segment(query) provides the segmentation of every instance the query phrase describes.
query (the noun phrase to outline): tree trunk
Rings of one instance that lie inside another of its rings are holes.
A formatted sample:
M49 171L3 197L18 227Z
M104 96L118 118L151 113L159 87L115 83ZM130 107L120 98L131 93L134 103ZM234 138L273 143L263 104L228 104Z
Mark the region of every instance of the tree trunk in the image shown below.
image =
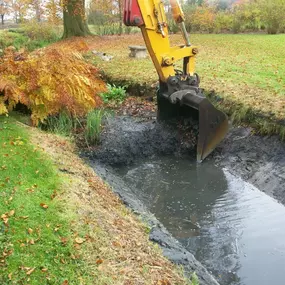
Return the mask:
M1 24L4 25L4 14L1 14Z
M75 36L86 36L91 34L91 33L88 27L85 17L85 0L67 0L67 4L64 8L63 17L64 15L64 29L63 38L67 38Z
M37 22L41 22L41 9L40 5L39 0L35 0L34 5L36 14L36 18Z
M123 6L121 1L123 0L119 0L118 2L119 12L119 26L120 24L119 29L119 34L121 35L123 32L123 13L122 9L123 11Z

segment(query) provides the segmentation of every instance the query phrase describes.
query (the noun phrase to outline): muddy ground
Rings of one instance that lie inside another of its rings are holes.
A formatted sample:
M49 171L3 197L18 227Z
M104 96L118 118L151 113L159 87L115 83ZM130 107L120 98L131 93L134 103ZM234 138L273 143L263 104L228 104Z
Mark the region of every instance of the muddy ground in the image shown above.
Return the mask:
M136 212L151 226L150 239L158 243L162 248L166 256L175 263L182 264L188 273L196 271L201 284L218 284L207 270L196 260L194 256L183 248L169 233L158 220L149 213L141 202L133 195L131 191L113 171L111 167L129 164L141 158L171 154L187 156L192 159L195 155L195 149L197 128L187 137L182 130L173 125L170 126L152 119L126 116L118 116L108 119L102 136L101 145L92 151L83 152L98 174L109 183L125 203ZM217 165L227 168L232 173L253 184L261 190L285 204L285 145L276 137L264 137L253 135L249 128L232 128L226 138L208 159L214 160Z
M232 128L227 137L209 159L214 159L217 164L228 169L233 174L241 177L255 186L262 191L278 200L280 202L285 205L285 143L280 141L279 137L273 136L266 136L264 137L252 134L251 129L239 127L241 128Z

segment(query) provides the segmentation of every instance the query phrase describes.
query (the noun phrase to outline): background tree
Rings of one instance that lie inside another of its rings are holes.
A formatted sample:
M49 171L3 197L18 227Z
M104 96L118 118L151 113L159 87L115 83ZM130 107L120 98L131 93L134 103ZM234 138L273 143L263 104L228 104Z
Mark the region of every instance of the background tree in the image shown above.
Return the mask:
M271 34L275 34L279 32L281 28L285 26L285 0L270 0L272 1L264 0L257 0L257 4L258 4L261 10L261 17L265 24L267 28L268 33Z
M35 13L35 17L38 22L41 22L41 19L44 12L43 9L43 4L41 0L31 0L30 5L32 9Z
M12 5L12 10L14 14L15 22L17 23L21 23L23 22L26 15L27 15L30 2L27 0L13 0Z
M62 12L62 7L60 4L60 0L48 0L45 6L46 15L48 22L54 25L57 25L61 23L62 21L62 16L61 18Z
M6 14L9 14L11 6L12 3L8 0L0 0L0 10L1 24L4 25L4 18Z
M86 36L90 34L91 34L87 24L85 12L85 0L66 0L63 4L63 15L64 29L63 38L67 38L75 36Z

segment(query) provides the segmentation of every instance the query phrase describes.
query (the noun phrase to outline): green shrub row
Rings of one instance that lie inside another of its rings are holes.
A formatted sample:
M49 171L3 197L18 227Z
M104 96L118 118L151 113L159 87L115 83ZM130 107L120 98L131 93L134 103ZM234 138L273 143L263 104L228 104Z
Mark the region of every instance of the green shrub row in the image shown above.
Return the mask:
M51 43L55 42L59 40L61 35L61 28L60 28L44 23L30 22L32 23L21 25L19 28L0 31L0 49L3 50L10 46L14 46L18 51L20 48L24 48L30 51L32 51L36 49L41 48Z

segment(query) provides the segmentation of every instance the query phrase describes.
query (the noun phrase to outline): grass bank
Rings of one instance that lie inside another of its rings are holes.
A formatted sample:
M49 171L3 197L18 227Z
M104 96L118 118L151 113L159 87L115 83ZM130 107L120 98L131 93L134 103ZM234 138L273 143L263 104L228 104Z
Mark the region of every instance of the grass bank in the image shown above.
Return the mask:
M173 284L182 285L191 283L185 279L182 270L163 257L162 253L158 246L150 242L148 236L149 229L130 211L123 205L117 196L113 194L110 188L96 175L92 169L85 165L77 155L73 144L60 137L42 132L37 129L28 127L18 123L15 119L1 116L0 121L0 155L1 159L0 168L0 213L1 217L0 230L0 284L94 284L98 285L129 284Z
M222 34L216 35L210 34L193 34L191 38L192 43L199 46L200 52L197 58L197 71L201 77L201 87L211 94L210 99L221 109L232 115L235 122L248 124L253 126L259 131L265 134L278 134L285 140L285 67L284 63L285 53L284 47L285 35L236 35ZM145 44L140 34L135 35L111 36L88 38L91 48L115 56L112 61L104 61L97 57L92 59L95 65L100 67L108 79L114 82L134 86L141 86L141 89L153 87L154 91L157 80L157 75L150 58L138 61L128 58L128 45ZM180 35L174 35L170 37L173 43L178 44L182 41Z
M1 220L0 243L0 284L6 284L10 283L39 284L45 280L51 284L61 284L66 280L71 284L76 284L80 277L87 284L88 276L84 270L81 258L75 258L76 254L73 247L73 243L76 238L70 226L73 217L66 212L64 203L57 198L62 193L62 183L61 178L55 168L39 148L30 144L28 133L14 119L1 116L0 121L0 142L1 146L0 153L1 160L0 167L0 193L1 197L0 208Z

